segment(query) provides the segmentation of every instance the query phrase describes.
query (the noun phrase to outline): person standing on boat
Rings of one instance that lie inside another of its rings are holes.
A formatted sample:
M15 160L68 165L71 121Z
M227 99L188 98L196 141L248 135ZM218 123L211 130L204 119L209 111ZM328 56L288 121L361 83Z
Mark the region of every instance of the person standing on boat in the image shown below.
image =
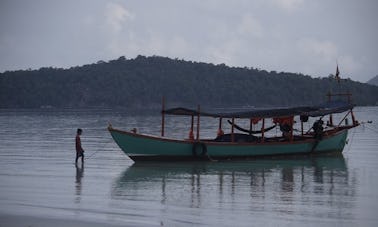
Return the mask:
M321 140L323 135L323 129L324 131L323 124L324 122L320 119L314 122L316 123L313 124L314 136L316 139Z
M287 139L288 140L289 140L291 136L292 127L293 126L287 123L283 123L285 124L280 124L280 129L282 133L283 138Z
M82 133L82 129L78 128L80 129L77 129L76 140L75 138L76 152L76 156L75 163L76 165L79 158L80 156L81 158L82 163L84 163L84 150L81 145L81 139L80 137Z

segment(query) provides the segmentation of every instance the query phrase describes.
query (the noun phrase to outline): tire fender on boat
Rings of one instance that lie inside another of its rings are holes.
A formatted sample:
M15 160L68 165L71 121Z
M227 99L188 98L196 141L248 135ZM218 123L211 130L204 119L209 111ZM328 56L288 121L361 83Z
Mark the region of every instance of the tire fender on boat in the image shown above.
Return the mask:
M194 157L201 157L206 155L207 153L207 149L206 144L199 142L195 142L193 145L192 149L192 153Z

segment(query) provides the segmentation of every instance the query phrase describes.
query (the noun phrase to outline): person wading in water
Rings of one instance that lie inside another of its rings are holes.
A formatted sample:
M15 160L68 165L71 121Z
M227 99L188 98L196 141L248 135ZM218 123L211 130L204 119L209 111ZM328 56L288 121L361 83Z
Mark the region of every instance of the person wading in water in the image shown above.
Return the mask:
M83 164L84 162L84 150L81 145L81 139L80 137L82 133L82 129L78 128L80 129L77 129L76 140L75 138L76 150L76 156L75 163L76 165L80 156Z

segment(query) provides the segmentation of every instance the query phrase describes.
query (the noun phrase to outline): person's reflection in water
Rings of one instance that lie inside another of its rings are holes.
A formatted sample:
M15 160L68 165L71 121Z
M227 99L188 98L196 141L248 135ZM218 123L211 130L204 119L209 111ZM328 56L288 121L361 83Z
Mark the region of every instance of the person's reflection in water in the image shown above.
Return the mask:
M76 197L75 201L76 203L80 203L81 197L82 186L81 182L84 172L84 163L81 164L83 165L75 165L76 167L76 175L75 186L76 192L75 190Z

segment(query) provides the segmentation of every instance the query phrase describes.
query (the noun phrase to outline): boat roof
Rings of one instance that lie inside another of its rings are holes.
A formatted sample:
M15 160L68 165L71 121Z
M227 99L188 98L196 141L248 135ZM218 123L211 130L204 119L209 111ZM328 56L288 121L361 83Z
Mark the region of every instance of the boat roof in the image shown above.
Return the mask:
M273 118L278 117L299 116L297 115L313 117L323 116L334 113L341 113L351 109L355 106L354 105L343 101L332 101L320 105L314 106L285 107L275 108L255 108L244 111L228 112L205 112L201 111L199 112L196 110L180 107L168 109L163 111L164 114L172 115L195 116L199 115L202 116L218 118L222 117L223 118Z

